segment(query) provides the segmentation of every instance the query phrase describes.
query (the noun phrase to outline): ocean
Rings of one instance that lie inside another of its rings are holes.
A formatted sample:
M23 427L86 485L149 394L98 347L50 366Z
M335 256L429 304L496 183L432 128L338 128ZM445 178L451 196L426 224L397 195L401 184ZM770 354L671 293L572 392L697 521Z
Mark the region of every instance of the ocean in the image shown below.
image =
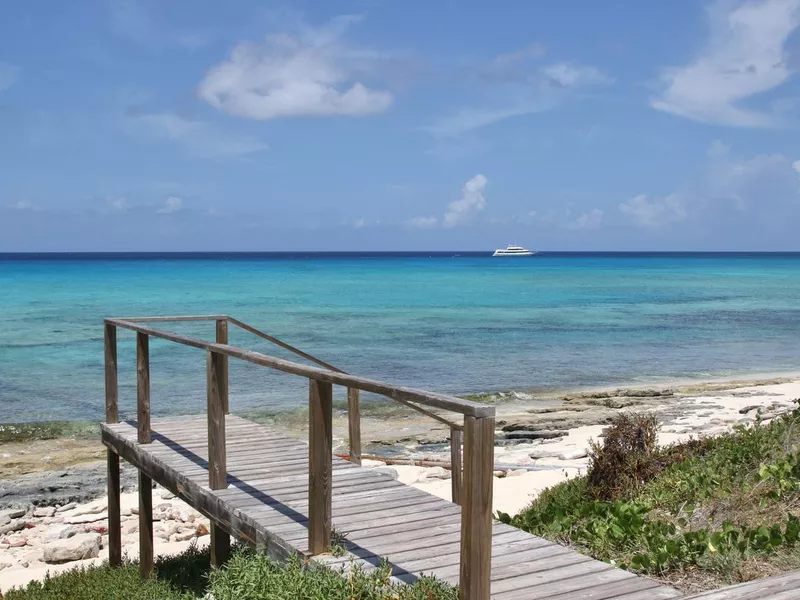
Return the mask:
M156 254L26 255L0 254L0 422L61 419L100 420L103 416L103 317L225 312L354 374L447 393L464 394L514 389L541 392L612 385L655 384L678 379L705 379L800 370L800 254L640 254L544 253L532 258L491 258L487 253L452 253L322 254ZM205 410L205 353L154 339L151 343L152 405L154 414L198 413ZM230 379L231 408L234 413L291 411L307 403L307 380L232 360ZM135 334L119 330L120 409L123 416L135 414ZM231 343L284 358L291 356L252 335L232 329ZM166 325L170 330L213 339L213 323Z

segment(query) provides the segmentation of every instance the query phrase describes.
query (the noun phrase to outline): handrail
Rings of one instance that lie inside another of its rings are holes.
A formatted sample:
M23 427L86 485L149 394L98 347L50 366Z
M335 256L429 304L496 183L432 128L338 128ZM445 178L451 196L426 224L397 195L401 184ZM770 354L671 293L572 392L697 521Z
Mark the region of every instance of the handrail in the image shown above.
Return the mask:
M150 411L149 337L155 337L206 351L209 489L224 489L227 479L225 430L225 416L228 411L228 359L232 357L279 371L301 376L309 379L309 441L308 548L313 555L325 552L330 544L332 533L332 389L334 384L347 387L351 459L360 464L360 418L358 410L358 390L383 395L450 425L453 501L461 505L460 600L489 600L490 590L495 407L455 397L351 375L296 348L226 315L196 315L198 316L111 318L104 319L106 403L106 419L108 423L118 422L117 348L116 327L135 331L137 342L137 417L138 443L151 443ZM140 571L143 578L152 577L153 563L152 491L150 480L139 471ZM233 346L228 343L228 324L234 324L313 362L319 366L310 366ZM121 533L118 509L112 519L111 508L119 506L119 458L109 449L108 461L109 491L109 559L113 567L121 565ZM151 327L147 323L216 320L216 342L211 342ZM217 567L226 560L230 549L230 534L219 525L211 522L211 563ZM414 403L464 414L463 427L452 423Z
M344 373L301 364L233 346L206 341L150 327L133 321L113 318L107 318L105 323L145 334L154 337L204 350L208 350L280 371L334 384L379 394L401 402L414 402L478 418L493 417L495 413L495 407L451 396L403 386L398 386L381 381L351 375Z

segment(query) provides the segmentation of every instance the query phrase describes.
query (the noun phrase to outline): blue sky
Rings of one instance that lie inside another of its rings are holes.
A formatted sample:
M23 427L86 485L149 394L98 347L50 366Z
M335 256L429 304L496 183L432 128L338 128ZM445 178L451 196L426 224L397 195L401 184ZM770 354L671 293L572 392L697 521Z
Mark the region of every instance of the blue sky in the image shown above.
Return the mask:
M337 250L491 249L512 242L543 250L800 250L800 0L530 1L479 2L366 0L271 3L240 0L224 3L194 0L13 0L0 7L0 251Z

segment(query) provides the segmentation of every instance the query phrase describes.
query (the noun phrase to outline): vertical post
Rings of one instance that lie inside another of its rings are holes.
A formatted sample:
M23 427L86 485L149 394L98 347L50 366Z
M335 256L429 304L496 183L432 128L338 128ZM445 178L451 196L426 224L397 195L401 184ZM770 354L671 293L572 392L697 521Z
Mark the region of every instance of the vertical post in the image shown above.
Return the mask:
M137 427L138 443L147 444L151 442L150 399L149 336L137 331ZM138 478L139 506L139 553L140 575L143 580L153 577L153 549L152 488L152 480L140 471Z
M361 426L359 402L359 390L356 388L348 388L348 428L350 451L349 449L350 462L357 465L361 465Z
M221 382L226 369L225 356L209 351L207 355L207 406L208 428L208 463L209 485L210 489L225 489L227 485L226 444L225 415ZM230 535L212 520L211 525L211 564L218 567L227 561L230 551Z
M109 563L111 567L117 567L121 565L122 557L121 536L120 487L120 463L119 455L107 448L107 482L108 504L108 533ZM118 403L118 381L117 356L116 327L105 323L104 328L105 389L106 423L115 423L119 422Z
M152 479L139 471L138 480L139 506L139 559L140 575L142 579L150 579L153 575L154 540L153 535L152 502Z
M137 420L138 442L144 444L151 443L150 402L150 378L149 355L149 336L137 331Z
M219 391L222 403L224 414L229 414L229 379L228 375L229 359L226 355L220 356L223 365L218 376ZM228 326L228 321L225 319L216 320L216 343L227 345L229 343Z
M311 379L309 393L309 538L308 543L310 554L317 555L326 552L331 544L332 492L332 384Z
M495 421L494 417L479 417L464 416L464 480L462 502L459 596L460 600L490 600L492 507L494 447L494 433Z
M451 426L450 442L451 444L451 488L452 502L461 505L462 483L462 450L463 434L461 430Z

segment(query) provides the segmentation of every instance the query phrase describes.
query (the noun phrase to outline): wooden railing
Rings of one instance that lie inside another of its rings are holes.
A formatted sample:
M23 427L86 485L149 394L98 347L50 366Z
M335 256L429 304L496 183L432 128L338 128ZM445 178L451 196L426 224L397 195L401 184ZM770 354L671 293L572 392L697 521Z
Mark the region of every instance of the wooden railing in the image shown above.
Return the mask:
M117 370L117 327L135 331L137 342L137 401L138 441L142 444L151 443L149 338L157 338L204 350L207 355L207 397L209 485L211 489L223 489L227 486L225 416L229 412L228 383L228 361L231 357L279 371L304 377L309 380L309 548L312 555L327 552L331 542L332 481L332 389L335 384L347 388L350 461L361 464L359 393L363 391L385 396L449 426L451 431L451 456L453 501L462 506L461 529L460 596L463 600L487 600L489 595L491 548L493 467L495 412L494 407L450 396L354 376L228 315L202 315L198 316L111 318L105 320L106 421L113 424L119 421ZM140 515L140 570L143 577L151 577L153 560L152 481L139 472ZM305 365L229 345L229 325L234 325L308 360L318 366ZM154 328L151 324L179 321L216 321L216 342L210 342ZM119 495L119 456L108 450L109 513L118 515ZM230 546L230 535L212 522L211 531L212 564L221 565L227 558ZM109 557L112 565L121 563L120 523L109 523ZM454 423L434 412L430 408L463 414L463 424Z

